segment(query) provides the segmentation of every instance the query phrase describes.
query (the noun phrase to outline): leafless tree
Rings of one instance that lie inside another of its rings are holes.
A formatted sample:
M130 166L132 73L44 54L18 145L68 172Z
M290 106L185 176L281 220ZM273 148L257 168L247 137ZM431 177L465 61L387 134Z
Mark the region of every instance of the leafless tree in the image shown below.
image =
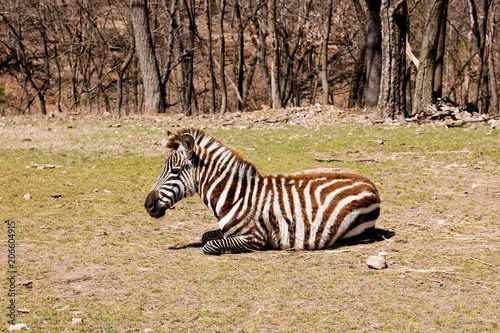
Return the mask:
M407 5L406 0L400 0L396 1L388 0L382 0L381 7L382 53L382 76L380 80L381 84L378 105L378 119L397 119L403 122L406 114L405 103L405 81L406 59L405 49L407 26Z
M132 18L136 49L144 81L145 99L145 113L161 113L165 111L165 99L164 90L161 84L161 77L155 53L150 29L149 16L149 12L147 4L147 0L132 0L131 3Z

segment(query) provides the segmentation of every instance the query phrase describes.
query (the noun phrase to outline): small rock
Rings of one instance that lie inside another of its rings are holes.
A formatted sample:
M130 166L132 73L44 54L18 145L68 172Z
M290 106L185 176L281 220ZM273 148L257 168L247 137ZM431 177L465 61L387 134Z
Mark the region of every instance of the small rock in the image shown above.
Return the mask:
M28 193L24 195L24 199L29 200L33 197Z
M28 328L27 324L21 323L20 323L13 325L9 325L8 330L11 331L23 330L28 330Z
M50 196L53 198L61 198L62 196L63 195L58 193L56 194L51 194Z
M17 309L18 312L23 313L28 313L31 311L28 309L23 309L19 308L21 309Z
M145 331L143 332L148 333L153 331L153 329L147 328L143 330Z
M381 256L387 256L388 255L387 252L383 251L384 252L379 252L378 255Z
M268 161L271 161L272 159L272 157L270 157L269 156Z
M103 113L103 115L105 118L109 118L111 115L111 113L106 111L106 112Z
M379 255L375 256L372 256L368 258L366 262L368 267L372 269L375 269L380 270L386 268L387 268L387 264L385 258Z
M73 326L75 324L83 324L83 319L79 318L72 318L72 322Z
M474 189L478 187L480 186L477 184L472 184L471 188L472 186L472 189Z

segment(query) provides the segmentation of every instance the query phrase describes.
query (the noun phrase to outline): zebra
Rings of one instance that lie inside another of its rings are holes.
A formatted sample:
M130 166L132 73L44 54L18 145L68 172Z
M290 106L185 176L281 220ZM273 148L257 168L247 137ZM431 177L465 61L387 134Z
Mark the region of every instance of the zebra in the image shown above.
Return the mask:
M380 212L380 198L374 183L367 178L350 170L322 168L312 169L284 175L262 175L253 164L244 159L238 151L199 129L183 129L176 133L168 132L167 148L171 149L167 156L160 174L145 202L145 207L150 216L157 218L164 216L166 210L182 199L198 193L205 204L218 220L219 229L204 233L202 237L203 250L205 254L217 255L228 252L233 253L249 252L264 249L289 250L313 250L331 247L334 242L356 236L374 227Z

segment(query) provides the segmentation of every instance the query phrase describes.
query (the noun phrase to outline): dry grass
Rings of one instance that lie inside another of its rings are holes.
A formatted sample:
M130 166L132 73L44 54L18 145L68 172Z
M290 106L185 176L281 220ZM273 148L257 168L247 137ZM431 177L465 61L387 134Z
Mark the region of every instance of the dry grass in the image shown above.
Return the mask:
M200 248L188 246L199 241L202 232L216 227L216 221L197 197L184 200L159 221L148 217L143 207L145 196L159 173L165 151L158 145L173 124L138 121L121 121L119 128L116 121L23 124L22 120L0 128L0 167L2 220L11 219L17 221L18 279L21 283L32 282L29 286L18 285L17 308L29 309L30 313L18 313L17 321L27 323L33 332L115 332L142 331L148 327L157 332L344 332L348 331L471 332L497 331L500 308L500 224L500 132L485 127L445 129L430 127L393 127L348 125L311 130L301 127L267 130L218 129L216 135L237 148L265 173L288 172L326 164L315 161L314 157L336 157L349 161L366 158L376 159L378 164L352 162L327 164L358 170L374 179L383 195L383 212L377 227L396 234L384 240L341 247L332 251L290 252L271 251L215 257L203 255ZM366 257L385 251L389 267L381 272L366 268ZM59 165L56 169L39 170L25 167L32 162ZM83 318L84 325L71 325L71 318ZM25 192L33 195L31 200L23 199ZM58 200L49 196L56 193L63 195ZM2 323L7 324L3 306ZM374 140L385 140L382 146ZM2 238L6 239L5 225Z

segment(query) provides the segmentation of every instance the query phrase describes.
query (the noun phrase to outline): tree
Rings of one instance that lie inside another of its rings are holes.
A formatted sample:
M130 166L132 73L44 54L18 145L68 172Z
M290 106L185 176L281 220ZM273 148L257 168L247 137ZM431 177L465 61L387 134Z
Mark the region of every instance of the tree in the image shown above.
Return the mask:
M348 103L348 108L354 108L355 106L362 107L364 84L364 75L366 71L365 63L366 51L366 18L363 9L359 0L352 0L356 12L357 20L358 18L359 30L361 35L359 39L358 53L351 78ZM377 93L377 102L378 100L378 91Z
M123 83L123 77L124 73L127 69L132 61L135 51L135 44L133 39L133 35L131 33L131 39L130 43L129 50L122 64L118 67L117 90L116 112L118 116L119 115L121 110L123 97L122 89Z
M376 108L379 100L382 71L382 47L381 16L381 0L374 0L372 1L366 1L367 7L368 7L366 23L366 108L371 109ZM394 30L388 28L388 22L383 22L386 24L387 34ZM384 3L388 6L395 1L387 1ZM385 43L390 43L387 39ZM385 6L383 10L387 10ZM389 15L387 12L383 14ZM391 23L393 20L391 17ZM390 54L384 54L387 56Z
M280 60L279 53L278 41L276 23L276 0L269 0L268 7L268 24L270 33L271 43L271 87L272 109L279 109L282 107L280 93L279 95L280 89L279 74L280 70L279 61Z
M143 78L144 86L145 108L145 113L161 113L165 112L165 95L164 90L161 84L161 78L159 68L154 49L152 39L149 20L149 13L147 4L147 0L131 0L132 21L136 47L136 49Z
M216 84L213 65L212 44L211 11L211 0L205 0L205 9L207 24L207 53L208 51L207 59L209 75L209 85L210 93L209 97L210 103L210 113L215 113L215 88Z
M472 98L472 104L475 108L479 108L478 102L479 102L481 87L483 76L485 47L486 39L487 23L489 8L491 4L491 0L483 0L483 8L484 16L480 26L479 24L477 10L475 0L469 0L469 4L471 13L472 28L474 36L475 34L478 51L478 63L476 73L476 82Z
M382 72L380 90L380 95L377 108L377 115L379 119L396 119L403 123L406 115L405 104L405 81L406 59L405 47L407 28L407 5L406 0L383 0L381 6L381 19L382 45Z
M225 45L224 30L223 25L226 2L225 0L221 0L220 7L219 22L220 58L220 63L219 65L221 81L220 79L221 101L221 107L220 114L224 114L226 112L227 104L227 92L225 76Z
M332 15L333 5L333 0L329 0L327 7L325 26L322 44L321 78L322 82L323 96L323 105L327 105L329 100L328 73L327 64L328 66L328 43L330 32Z
M489 91L490 99L490 105L489 116L495 117L500 114L498 96L498 92L496 75L495 68L495 59L494 54L495 50L493 41L495 36L496 16L497 11L499 7L500 1L497 1L495 6L491 13L489 28L489 34L488 57L488 73L490 82L489 83L490 93Z
M419 65L416 78L412 112L415 113L419 112L435 102L436 94L434 90L438 56L438 46L441 37L444 41L444 34L445 24L441 22L445 19L447 0L433 0L429 12L419 58ZM441 53L444 53L444 47L441 47ZM443 36L439 31L443 30ZM442 69L439 73L442 75Z

